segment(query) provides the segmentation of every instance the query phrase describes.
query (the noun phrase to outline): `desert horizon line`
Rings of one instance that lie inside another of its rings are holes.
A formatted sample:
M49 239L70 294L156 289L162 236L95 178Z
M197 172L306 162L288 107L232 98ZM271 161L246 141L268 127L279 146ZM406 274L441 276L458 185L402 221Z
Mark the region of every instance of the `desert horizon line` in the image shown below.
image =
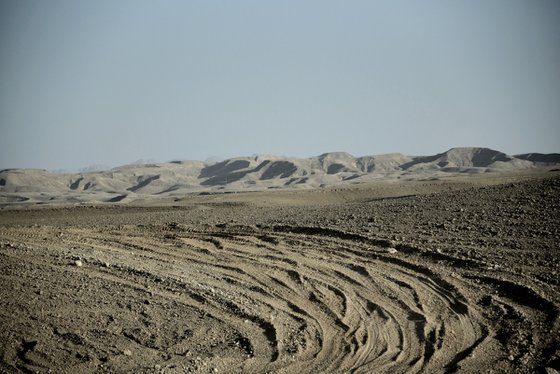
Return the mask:
M94 162L80 167L60 168L34 167L9 167L0 168L0 171L23 169L36 170L44 170L54 173L98 172L131 165L163 164L181 162L198 162L209 165L229 160L239 159L271 157L282 159L286 159L301 160L317 158L327 155L336 154L346 154L357 159L367 157L375 157L387 155L404 155L410 157L423 157L441 155L456 149L484 149L498 152L509 156L542 155L555 155L560 154L560 150L557 152L550 152L534 151L518 153L508 153L496 148L484 146L455 146L436 153L412 154L405 152L394 151L394 152L373 153L361 155L357 155L345 150L334 150L321 153L322 154L307 156L295 156L283 154L265 153L253 153L249 155L220 156L214 155L209 156L204 159L173 157L164 161L154 158L140 158L134 161L128 162L116 162L109 164L102 162Z

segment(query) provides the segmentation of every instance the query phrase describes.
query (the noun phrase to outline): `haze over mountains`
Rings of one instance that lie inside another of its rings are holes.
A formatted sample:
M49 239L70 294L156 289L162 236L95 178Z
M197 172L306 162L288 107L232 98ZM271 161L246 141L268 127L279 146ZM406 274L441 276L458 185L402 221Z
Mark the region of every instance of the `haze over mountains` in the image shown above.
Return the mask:
M6 169L0 171L0 203L8 204L19 203L46 203L129 202L141 198L183 197L188 193L220 191L242 191L285 188L317 188L349 183L357 183L377 180L418 179L438 178L445 175L512 171L560 165L560 154L547 154L531 153L512 156L487 148L454 148L445 152L430 156L408 156L398 153L373 156L356 157L344 152L326 153L316 157L302 159L262 155L251 157L239 157L213 163L198 161L176 161L165 163L131 164L104 171L69 173L55 173L37 169Z

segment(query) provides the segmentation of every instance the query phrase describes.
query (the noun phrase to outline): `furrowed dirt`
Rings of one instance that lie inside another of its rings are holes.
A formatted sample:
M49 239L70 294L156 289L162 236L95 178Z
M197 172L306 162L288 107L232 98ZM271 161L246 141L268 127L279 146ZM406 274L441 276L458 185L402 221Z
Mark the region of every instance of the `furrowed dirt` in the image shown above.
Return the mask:
M115 206L67 207L0 211L0 369L4 372L85 372L312 373L323 372L384 373L553 372L560 369L559 275L560 267L560 178L552 177L496 183L396 183L393 196L384 189L359 187L301 192L256 193L189 197L170 206Z

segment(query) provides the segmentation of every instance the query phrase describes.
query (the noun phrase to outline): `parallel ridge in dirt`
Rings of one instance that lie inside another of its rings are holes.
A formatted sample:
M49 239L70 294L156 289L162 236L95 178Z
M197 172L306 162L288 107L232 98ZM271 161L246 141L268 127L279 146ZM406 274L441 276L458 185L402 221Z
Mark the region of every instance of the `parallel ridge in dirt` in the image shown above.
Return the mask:
M59 372L103 371L180 372L240 372L303 373L336 372L369 373L457 372L482 367L503 370L529 371L549 365L558 340L558 318L555 304L527 287L489 276L459 276L460 266L477 267L476 262L466 264L450 256L422 258L415 255L415 248L385 240L320 228L281 226L256 227L240 226L191 226L175 224L160 225L54 229L50 227L1 228L0 235L1 302L0 369L6 372L55 370ZM528 334L520 338L513 330L521 323L529 325Z

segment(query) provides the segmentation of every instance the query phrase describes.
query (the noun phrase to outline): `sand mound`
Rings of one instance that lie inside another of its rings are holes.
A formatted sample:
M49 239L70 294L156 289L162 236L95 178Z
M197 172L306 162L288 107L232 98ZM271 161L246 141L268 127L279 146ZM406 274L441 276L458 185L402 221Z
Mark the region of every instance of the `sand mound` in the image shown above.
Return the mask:
M209 166L208 166L201 170L199 178L217 177L221 177L223 176L239 170L248 168L251 164L251 162L245 159L231 159L233 160L228 160Z
M524 154L516 155L513 157L520 159L530 161L538 165L546 166L560 164L560 154L556 153L549 154L533 153Z
M266 169L263 173L260 178L261 180L265 180L277 178L287 178L293 175L298 169L296 165L292 162L288 161L275 161L270 163Z
M393 172L400 169L402 165L412 161L413 158L399 153L392 153L394 154L389 154L374 156L368 156L362 157L357 159L357 163L362 171L368 173L382 173Z
M527 162L507 155L501 152L486 148L462 147L464 148L453 148L443 153L431 156L414 157L413 160L401 165L401 169L406 170L424 170L465 171L469 169L486 168L490 170L494 169L509 170L528 168L536 166L531 162Z

